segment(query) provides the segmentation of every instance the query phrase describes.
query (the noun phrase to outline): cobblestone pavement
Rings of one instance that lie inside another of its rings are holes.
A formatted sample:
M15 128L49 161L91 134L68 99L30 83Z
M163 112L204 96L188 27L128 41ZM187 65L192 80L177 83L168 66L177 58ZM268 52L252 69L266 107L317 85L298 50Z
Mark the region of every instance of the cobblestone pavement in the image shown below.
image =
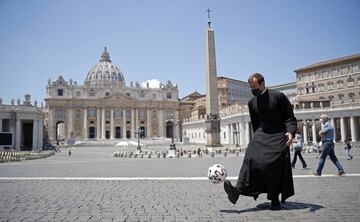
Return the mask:
M227 158L220 154L213 158L206 155L202 158L194 157L190 158L168 159L161 158L141 159L112 157L113 152L120 149L112 147L78 147L72 148L72 156L68 156L68 147L54 156L45 159L6 163L0 164L0 221L359 221L360 213L360 148L353 149L354 159L349 161L345 160L342 148L337 147L337 154L348 175L341 177L334 176L337 172L335 167L329 159L325 164L324 177L309 176L309 170L301 170L299 161L294 171L295 196L288 199L280 211L271 211L269 202L263 194L256 201L248 197L241 197L235 206L228 201L222 185L214 185L205 179L208 167L215 163L222 163L226 168L229 176L234 184L242 162L243 154L236 156L230 153ZM317 166L316 154L303 154L311 171ZM155 180L150 177L186 177L190 180ZM134 177L145 177L146 180L140 178L130 179ZM71 179L71 177L81 177L81 179Z

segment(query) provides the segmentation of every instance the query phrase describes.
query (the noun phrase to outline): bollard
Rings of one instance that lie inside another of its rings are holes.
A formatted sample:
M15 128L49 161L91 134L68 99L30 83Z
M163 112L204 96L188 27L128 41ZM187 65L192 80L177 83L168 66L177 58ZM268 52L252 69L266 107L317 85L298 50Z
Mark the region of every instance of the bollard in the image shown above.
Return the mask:
M211 157L215 157L215 152L213 151L210 152L211 156Z
M227 151L224 151L224 157L227 157Z

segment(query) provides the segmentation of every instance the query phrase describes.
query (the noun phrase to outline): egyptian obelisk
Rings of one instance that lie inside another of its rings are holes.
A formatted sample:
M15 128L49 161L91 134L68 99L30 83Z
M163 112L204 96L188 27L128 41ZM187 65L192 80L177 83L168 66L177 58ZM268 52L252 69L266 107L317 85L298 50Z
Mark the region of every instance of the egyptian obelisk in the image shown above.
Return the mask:
M205 55L206 59L206 124L207 142L206 146L211 147L216 147L221 146L220 141L220 118L218 105L217 84L217 76L216 63L215 46L214 31L211 27L210 15L210 11L208 8L208 28L206 32L206 51Z

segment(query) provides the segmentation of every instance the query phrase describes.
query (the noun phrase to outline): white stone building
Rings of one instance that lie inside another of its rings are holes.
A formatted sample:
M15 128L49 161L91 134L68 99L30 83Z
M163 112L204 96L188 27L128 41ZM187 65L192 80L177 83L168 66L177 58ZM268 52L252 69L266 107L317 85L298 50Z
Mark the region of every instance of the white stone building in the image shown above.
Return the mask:
M287 95L294 106L294 113L298 121L298 126L300 131L304 136L305 143L315 143L320 141L318 133L321 128L321 124L319 118L322 113L328 114L335 129L335 140L339 142L349 139L353 142L360 142L360 54L345 57L322 62L318 63L296 70L297 82L270 87L283 92ZM247 146L252 134L251 124L247 106L245 105L234 104L220 110L221 122L221 143L232 145ZM183 136L191 143L206 143L205 123L205 119L200 118L198 119L185 119L182 126L183 132Z
M99 62L93 66L87 74L83 85L79 85L71 79L67 81L60 75L56 81L49 80L46 89L46 125L48 132L50 141L66 139L107 141L136 138L138 134L143 138L170 138L174 132L174 138L179 138L179 128L178 124L171 125L168 120L178 121L179 115L178 87L170 81L164 84L154 80L145 82L143 84L130 82L130 86L126 86L123 73L111 61L106 46Z
M25 99L22 104L19 98L16 103L13 98L10 105L2 104L2 100L0 97L0 133L4 136L8 138L10 143L5 143L8 145L0 144L0 148L11 148L17 151L25 151L23 150L32 151L37 151L42 150L43 144L43 131L44 115L42 107L38 107L36 100L32 105L30 99L31 95L25 95ZM2 137L0 141L3 141L4 137Z

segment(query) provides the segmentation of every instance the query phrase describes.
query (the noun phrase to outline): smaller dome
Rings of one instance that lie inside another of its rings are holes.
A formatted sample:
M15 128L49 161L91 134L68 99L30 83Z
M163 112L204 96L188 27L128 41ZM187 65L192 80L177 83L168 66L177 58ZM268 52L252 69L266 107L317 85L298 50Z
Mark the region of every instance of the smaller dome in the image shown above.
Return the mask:
M125 87L125 82L124 77L121 71L111 62L109 54L107 51L106 47L105 47L100 59L99 62L90 69L85 80L85 85L98 86L104 86L121 87Z

